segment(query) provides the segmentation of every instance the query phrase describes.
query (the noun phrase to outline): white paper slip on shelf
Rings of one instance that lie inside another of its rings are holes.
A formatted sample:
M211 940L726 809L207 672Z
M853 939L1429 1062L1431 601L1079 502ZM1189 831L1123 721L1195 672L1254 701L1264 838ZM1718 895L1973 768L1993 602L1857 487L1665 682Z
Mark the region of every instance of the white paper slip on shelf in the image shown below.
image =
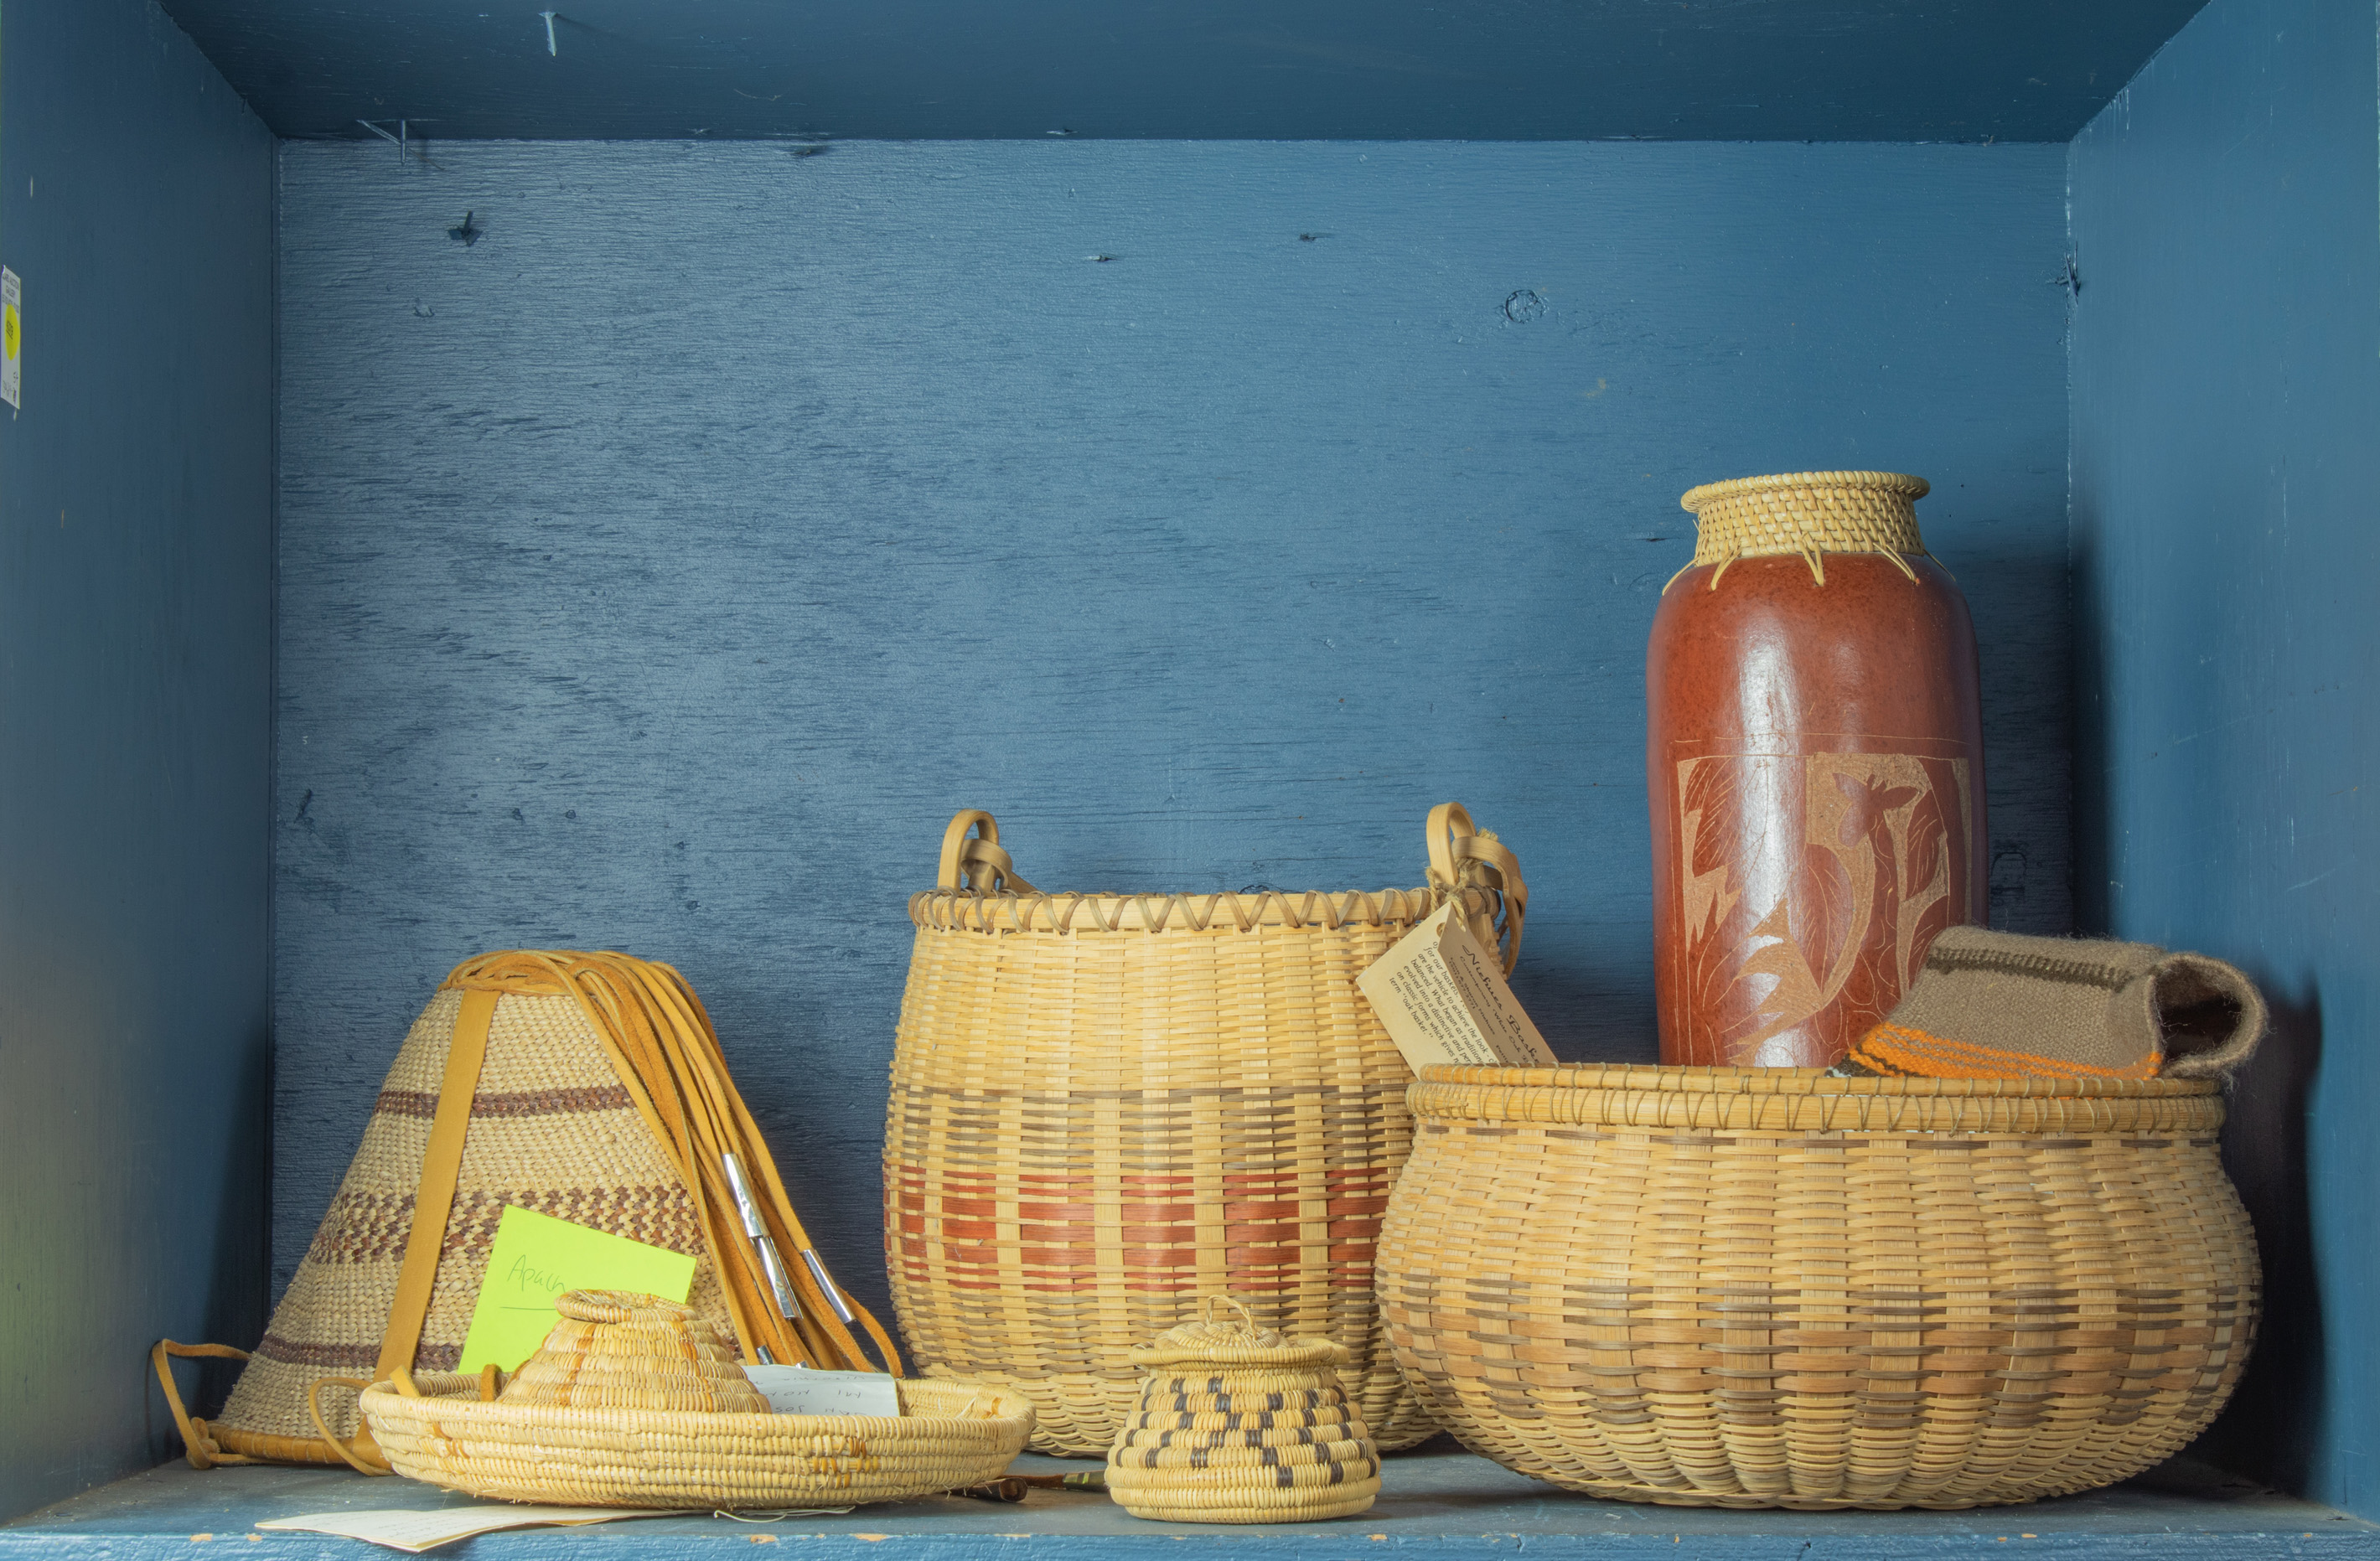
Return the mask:
M388 1509L313 1514L261 1521L254 1526L262 1531L315 1532L357 1539L417 1555L478 1534L519 1528L587 1525L643 1517L686 1516L664 1509L509 1505L475 1506L423 1510Z
M826 1371L780 1364L745 1365L744 1371L769 1401L772 1411L782 1414L898 1417L902 1414L896 1380L884 1373Z

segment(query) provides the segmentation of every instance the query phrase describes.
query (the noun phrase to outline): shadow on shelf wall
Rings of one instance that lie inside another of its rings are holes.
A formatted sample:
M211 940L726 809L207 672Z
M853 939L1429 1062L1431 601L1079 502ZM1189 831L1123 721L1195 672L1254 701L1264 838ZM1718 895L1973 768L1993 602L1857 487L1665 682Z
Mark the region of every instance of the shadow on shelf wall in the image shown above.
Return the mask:
M2374 10L2317 0L2214 0L2074 141L2069 159L2076 280L2070 386L2078 923L2082 929L2216 954L2261 980L2274 1007L2275 1032L2233 1090L2226 1160L2256 1224L2265 1268L2265 1327L2234 1403L2201 1446L2233 1468L2370 1518L2380 1504L2380 1247L2371 1232L2380 1086L2380 923L2370 878L2380 854L2372 690L2380 684L2380 635L2368 602L2380 549L2369 519L2380 468L2380 204L2371 150L2380 135Z

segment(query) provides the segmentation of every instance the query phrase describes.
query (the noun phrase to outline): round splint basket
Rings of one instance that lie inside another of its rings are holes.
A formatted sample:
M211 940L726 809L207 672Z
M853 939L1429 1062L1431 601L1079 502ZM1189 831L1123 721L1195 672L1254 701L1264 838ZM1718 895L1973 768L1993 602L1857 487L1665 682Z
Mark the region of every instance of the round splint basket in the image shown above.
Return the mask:
M2240 1378L2258 1319L2259 1277L2253 1234L2216 1156L2224 1106L2215 1080L1840 1078L1811 1070L1611 1068L1427 1068L1411 1092L1417 1143L1392 1201L1378 1260L1379 1296L1397 1359L1433 1412L1472 1449L1562 1487L1623 1501L1739 1507L1960 1507L2020 1502L2091 1489L2135 1475L2185 1446L2212 1422Z

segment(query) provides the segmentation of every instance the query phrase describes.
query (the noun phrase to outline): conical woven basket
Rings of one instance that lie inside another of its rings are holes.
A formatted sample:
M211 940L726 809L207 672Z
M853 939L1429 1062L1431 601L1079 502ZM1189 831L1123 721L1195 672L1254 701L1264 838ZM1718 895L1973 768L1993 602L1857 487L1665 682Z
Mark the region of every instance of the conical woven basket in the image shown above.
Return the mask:
M1354 985L1359 973L1448 900L1460 900L1485 945L1517 957L1526 891L1512 855L1452 804L1431 815L1429 885L1406 891L1145 895L1044 894L1018 877L988 814L961 813L946 836L939 887L911 900L915 949L897 1033L885 1146L886 1232L892 1289L911 1354L926 1372L1012 1385L1037 1406L1036 1451L1102 1456L1138 1396L1128 1351L1194 1314L1201 1296L1227 1293L1245 1300L1263 1325L1336 1341L1351 1351L1347 1387L1385 1448L1413 1445L1433 1431L1390 1360L1372 1297L1372 1254L1388 1192L1411 1141L1403 1094L1412 1074Z
M1346 1517L1370 1508L1381 1485L1378 1450L1333 1370L1348 1362L1346 1348L1327 1338L1284 1338L1278 1331L1257 1328L1235 1301L1239 1323L1206 1321L1178 1325L1130 1356L1143 1373L1136 1405L1108 1453L1107 1484L1111 1496L1135 1517L1156 1520L1261 1524Z
M954 1382L899 1382L901 1417L774 1415L716 1329L689 1308L646 1295L581 1290L558 1298L559 1324L492 1402L484 1400L481 1379L452 1373L402 1374L362 1392L359 1404L381 1451L397 1473L452 1490L506 1500L585 1506L721 1508L853 1504L902 1499L981 1482L1000 1475L1021 1449L1031 1426L1031 1409L1018 1396Z
M491 1026L480 1086L420 1345L410 1364L417 1373L450 1371L457 1363L498 1221L505 1206L518 1206L697 1258L690 1303L721 1329L730 1326L724 1296L689 1191L644 1125L596 1035L571 996L502 995ZM397 1287L419 1175L463 993L458 984L440 990L412 1026L380 1091L358 1149L269 1326L211 1434L226 1452L296 1461L336 1462L336 1456L313 1429L307 1394L320 1378L371 1375ZM353 1392L323 1391L318 1404L335 1434L350 1437L357 1423Z
M1475 1451L1562 1487L1626 1501L1742 1507L1958 1507L2020 1502L2090 1489L2134 1475L2183 1446L2213 1420L2239 1379L2256 1325L2260 1277L2252 1230L2216 1153L2224 1107L2214 1081L1843 1079L1803 1070L1428 1068L1411 1090L1417 1144L1393 1197L1378 1259L1379 1296L1399 1361L1444 1423Z
M185 1421L190 1460L372 1463L369 1441L357 1442L357 1386L394 1364L421 1374L457 1365L502 1212L512 1205L696 1258L688 1304L728 1339L746 1330L788 1361L805 1345L815 1365L866 1367L860 1349L802 1265L791 1276L806 1313L799 1330L767 1331L740 1226L717 1239L734 1215L719 1187L690 1186L647 1108L678 1120L688 1116L647 1006L672 1010L715 1058L716 1040L691 988L669 967L616 954L524 951L486 955L456 967L409 1030L380 1090L358 1148L291 1284L217 1421ZM423 1232L418 1334L394 1362L388 1342L442 1106L463 1133L445 1183L452 1198L443 1227ZM715 1120L749 1124L722 1064L702 1108ZM468 1081L451 1081L459 1026L484 1046ZM778 1214L776 1169L757 1153L748 1166L768 1213ZM806 1243L781 1220L777 1238L788 1256ZM872 1317L846 1300L860 1325L885 1342ZM698 1181L716 1181L715 1161L706 1156Z

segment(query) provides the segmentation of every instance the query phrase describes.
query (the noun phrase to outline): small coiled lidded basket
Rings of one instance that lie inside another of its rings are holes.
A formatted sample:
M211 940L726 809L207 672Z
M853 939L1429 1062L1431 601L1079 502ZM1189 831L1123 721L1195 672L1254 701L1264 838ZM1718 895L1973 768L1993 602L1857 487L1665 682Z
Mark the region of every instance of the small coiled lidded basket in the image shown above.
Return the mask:
M1139 1398L1108 1454L1107 1485L1111 1496L1136 1518L1214 1523L1269 1523L1338 1518L1367 1510L1380 1488L1378 1450L1334 1371L1352 1358L1345 1346L1325 1337L1285 1338L1276 1330L1258 1328L1244 1304L1226 1300L1237 1321L1216 1321L1211 1297L1203 1320L1177 1325L1130 1354L1142 1373Z
M2256 1325L2260 1277L2252 1229L2216 1153L2224 1106L2215 1080L1837 1078L1812 1070L1611 1067L1425 1069L1409 1092L1416 1144L1391 1200L1377 1269L1381 1313L1399 1363L1437 1418L1476 1452L1566 1488L1625 1501L1741 1507L1967 1507L2059 1495L2125 1480L2181 1448L2212 1421L2239 1380Z
M768 1413L767 1400L743 1371L731 1346L693 1307L643 1292L591 1289L565 1292L555 1300L558 1320L544 1343L504 1385L498 1401L510 1405L556 1408L673 1410Z

